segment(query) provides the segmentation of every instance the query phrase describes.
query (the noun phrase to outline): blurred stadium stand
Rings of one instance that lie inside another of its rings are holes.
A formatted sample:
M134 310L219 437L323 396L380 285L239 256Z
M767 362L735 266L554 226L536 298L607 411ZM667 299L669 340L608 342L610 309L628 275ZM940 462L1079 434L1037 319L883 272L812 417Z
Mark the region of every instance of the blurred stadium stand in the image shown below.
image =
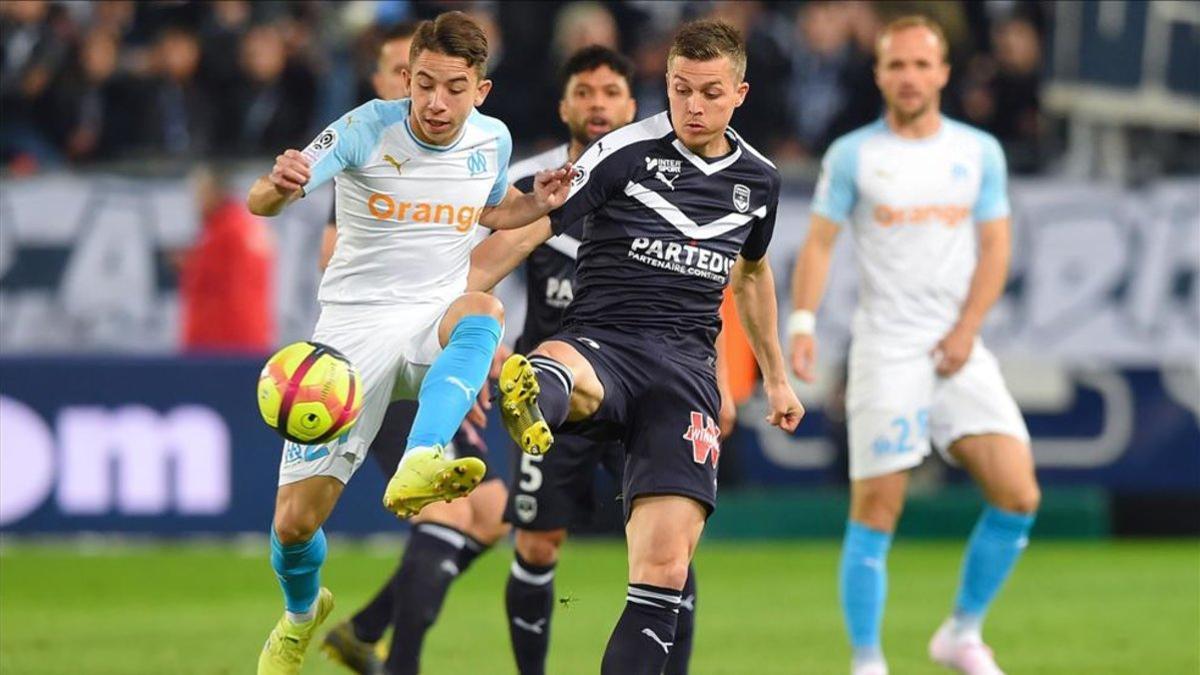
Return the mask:
M483 2L209 3L192 2L0 2L0 530L28 533L104 530L166 534L259 531L269 517L278 440L258 419L251 392L261 357L181 356L179 283L172 258L195 242L201 220L190 173L199 163L228 163L237 195L282 147L304 145L321 126L366 97L376 38L389 23L462 7L482 20L490 34L496 89L483 108L507 121L523 155L559 142L554 69L563 54L591 42L612 43L635 57L640 114L662 110L664 49L675 25L687 18L717 13L750 36L750 96L733 123L784 169L788 183L770 256L783 289L807 225L808 201L820 154L832 139L880 112L870 67L874 34L888 17L916 10L935 14L951 37L954 75L944 103L948 113L989 130L1003 140L1014 175L1014 259L1006 294L985 329L1028 420L1047 493L1041 526L1065 534L1200 532L1200 8L1191 3L629 2L598 3ZM811 413L793 439L760 426L759 397L742 405L741 426L722 457L722 507L710 531L716 536L836 535L844 519L844 459L837 402L855 280L844 241L820 318L824 373L802 393ZM316 316L317 252L331 192L321 189L269 224L275 240L275 321L281 343L308 337ZM934 461L919 474L906 526L930 535L976 505L958 473ZM358 474L329 529L362 533L395 527L376 502L382 479L371 468ZM519 280L503 290L511 326L521 321ZM508 447L493 424L491 446Z

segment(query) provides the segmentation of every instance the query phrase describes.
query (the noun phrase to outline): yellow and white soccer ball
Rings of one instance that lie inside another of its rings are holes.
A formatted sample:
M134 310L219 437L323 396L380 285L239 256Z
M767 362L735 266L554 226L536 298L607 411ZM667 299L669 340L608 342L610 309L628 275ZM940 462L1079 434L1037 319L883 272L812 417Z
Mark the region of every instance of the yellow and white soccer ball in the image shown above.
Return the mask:
M343 354L329 346L314 342L297 342L282 348L267 361L258 380L257 397L261 415L266 423L288 440L307 445L323 443L344 433L357 421L363 398L361 382L357 371Z

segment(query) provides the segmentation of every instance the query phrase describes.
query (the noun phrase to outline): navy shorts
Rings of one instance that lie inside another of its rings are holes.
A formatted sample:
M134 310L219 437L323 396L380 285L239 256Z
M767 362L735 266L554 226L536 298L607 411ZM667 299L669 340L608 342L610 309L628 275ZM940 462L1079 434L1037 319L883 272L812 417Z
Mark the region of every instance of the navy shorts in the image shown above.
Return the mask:
M504 519L518 529L540 531L563 529L579 523L595 511L595 475L597 467L603 467L620 485L625 456L624 450L616 439L597 434L581 435L559 430L550 452L539 456L530 455L514 448L515 462Z
M720 436L717 424L720 402L713 360L683 354L670 344L657 338L588 327L571 327L546 340L568 342L591 364L604 388L604 401L588 422L615 429L626 451L622 488L625 517L628 521L633 500L642 495L682 495L699 501L710 515L715 508Z
M373 457L387 479L393 475L406 448L407 440L414 422L418 406L417 401L407 400L398 400L390 403L379 430L370 446L369 455ZM486 463L487 469L482 481L500 477L494 470L485 450L469 442L464 434L460 431L455 434L450 445L446 450L447 454L456 457L477 457Z

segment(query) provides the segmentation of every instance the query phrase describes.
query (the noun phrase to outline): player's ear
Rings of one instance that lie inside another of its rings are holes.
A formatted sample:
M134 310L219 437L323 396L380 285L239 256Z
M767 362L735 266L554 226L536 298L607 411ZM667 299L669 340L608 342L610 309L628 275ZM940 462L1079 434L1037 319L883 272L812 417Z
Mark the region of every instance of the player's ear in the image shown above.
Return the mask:
M743 80L743 81L739 83L735 90L736 96L735 108L739 107L743 104L750 87L749 83Z
M412 86L411 88L412 80L412 71L406 68L402 72L402 79L405 89L411 97ZM373 76L373 81L377 92L379 89L378 81L379 82L380 75L377 71Z
M565 97L560 99L558 109L559 116L562 123L566 124L568 123L567 106L567 101Z
M489 79L485 79L480 81L477 87L474 103L475 107L482 105L482 104L488 95L492 87L493 82Z
M627 108L626 123L631 122L636 118L637 112L637 100L630 95Z

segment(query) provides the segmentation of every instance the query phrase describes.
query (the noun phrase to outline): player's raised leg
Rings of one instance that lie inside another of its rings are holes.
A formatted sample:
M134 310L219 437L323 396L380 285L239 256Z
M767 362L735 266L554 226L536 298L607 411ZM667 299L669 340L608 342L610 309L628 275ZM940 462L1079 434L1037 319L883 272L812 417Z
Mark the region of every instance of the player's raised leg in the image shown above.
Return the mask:
M409 437L405 454L385 491L384 505L400 517L410 517L432 502L450 499L468 494L481 480L487 467L477 458L448 459L443 451L471 407L486 379L492 358L502 334L503 309L499 301L490 295L474 292L465 294L451 304L438 327L438 337L443 350L424 377L418 397L419 408Z
M309 643L315 631L333 608L333 598L329 591L320 587L319 571L326 557L326 540L321 526L328 517L345 485L335 477L318 475L279 487L271 535L271 563L284 593L286 611L272 631L260 655L257 671L260 675L281 675L299 672Z
M707 514L704 506L691 498L673 495L641 496L635 499L626 528L629 565L629 582L625 608L609 640L600 671L605 675L657 675L663 671L674 643L682 590L687 580L690 562L704 525Z
M905 471L852 481L850 517L845 534L839 568L839 587L843 613L852 648L852 674L857 675L884 675L888 672L881 645L881 628L887 590L887 557L896 523L902 510L908 475Z
M542 344L528 357L516 353L505 362L500 373L499 384L502 419L509 434L525 453L537 455L548 451L553 441L552 431L569 419L576 420L590 416L599 408L604 396L604 389L592 366L572 345L557 340Z
M967 470L981 487L988 502L969 539L963 562L961 578L952 616L943 623L930 643L930 656L937 662L970 675L997 675L1001 673L989 649L982 641L982 623L989 607L1013 569L1028 540L1040 499L1030 448L1023 440L999 434L962 437L951 446L951 453Z

